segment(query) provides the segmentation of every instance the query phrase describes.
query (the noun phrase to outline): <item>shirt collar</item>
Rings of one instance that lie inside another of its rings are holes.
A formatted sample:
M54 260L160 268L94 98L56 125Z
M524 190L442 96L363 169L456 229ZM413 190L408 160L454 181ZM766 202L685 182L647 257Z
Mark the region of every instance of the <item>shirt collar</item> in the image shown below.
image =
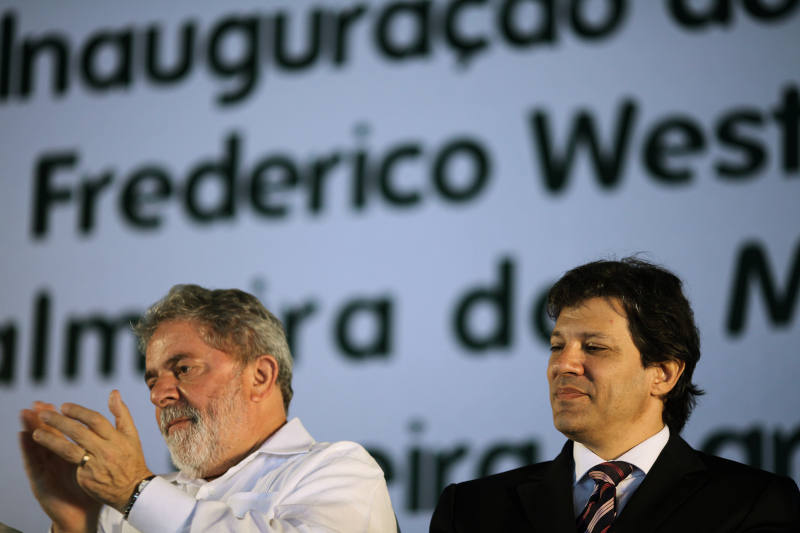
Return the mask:
M295 417L286 423L268 438L261 446L228 470L221 476L210 482L226 479L240 470L257 456L262 454L281 455L294 455L308 452L316 442L303 425L299 418ZM197 479L187 476L182 472L177 472L174 480L181 484L202 485L208 483L203 479Z
M646 475L667 443L670 433L666 424L660 431L632 448L614 460L625 461L632 464ZM575 465L575 476L574 483L577 484L591 468L605 461L579 442L574 442L573 449L573 457Z
M288 455L304 453L310 450L316 442L302 424L299 418L293 418L279 429L265 441L259 449L254 452L256 455L261 453L279 455Z

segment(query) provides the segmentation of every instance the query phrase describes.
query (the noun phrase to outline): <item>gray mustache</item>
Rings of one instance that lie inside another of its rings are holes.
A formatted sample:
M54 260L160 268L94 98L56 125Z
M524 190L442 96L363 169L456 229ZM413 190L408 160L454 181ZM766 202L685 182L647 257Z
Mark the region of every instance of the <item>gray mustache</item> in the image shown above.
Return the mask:
M201 414L199 410L187 404L168 406L161 410L159 417L159 427L162 433L166 435L166 431L169 424L176 419L186 417L192 420L192 422L197 422L200 418Z

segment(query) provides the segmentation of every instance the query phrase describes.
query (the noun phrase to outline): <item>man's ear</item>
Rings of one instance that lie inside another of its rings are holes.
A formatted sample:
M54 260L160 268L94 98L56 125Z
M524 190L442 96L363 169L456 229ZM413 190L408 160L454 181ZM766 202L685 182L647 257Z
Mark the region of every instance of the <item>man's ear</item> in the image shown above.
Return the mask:
M274 356L267 354L262 354L255 360L250 363L252 369L251 376L251 399L257 402L261 401L276 391L276 383L279 370L279 364Z
M663 398L672 390L685 369L685 362L677 359L669 359L664 361L654 363L650 366L654 373L653 380L651 385L652 395Z

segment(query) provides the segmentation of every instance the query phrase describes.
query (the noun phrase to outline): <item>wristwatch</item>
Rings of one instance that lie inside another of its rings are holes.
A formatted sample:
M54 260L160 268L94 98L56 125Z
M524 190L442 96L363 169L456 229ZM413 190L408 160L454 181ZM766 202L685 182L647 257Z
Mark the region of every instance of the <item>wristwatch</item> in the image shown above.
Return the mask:
M134 504L143 490L156 475L152 475L145 478L141 481L139 483L133 492L124 510L123 515L123 519L127 520L131 510Z

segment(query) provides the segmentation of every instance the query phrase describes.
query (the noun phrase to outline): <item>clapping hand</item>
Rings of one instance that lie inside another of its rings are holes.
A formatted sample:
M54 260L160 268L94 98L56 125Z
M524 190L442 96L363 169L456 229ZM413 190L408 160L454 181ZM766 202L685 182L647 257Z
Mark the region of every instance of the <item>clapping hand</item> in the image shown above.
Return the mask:
M114 390L109 397L109 408L115 419L114 425L100 413L76 404L64 403L59 414L50 404L36 403L33 410L23 410L22 415L24 430L20 437L27 470L36 497L58 529L62 523L69 530L83 522L81 530L94 531L95 526L85 530L86 523L96 520L101 502L122 512L135 488L142 479L152 475L145 462L137 430L127 407L123 402L119 392Z

